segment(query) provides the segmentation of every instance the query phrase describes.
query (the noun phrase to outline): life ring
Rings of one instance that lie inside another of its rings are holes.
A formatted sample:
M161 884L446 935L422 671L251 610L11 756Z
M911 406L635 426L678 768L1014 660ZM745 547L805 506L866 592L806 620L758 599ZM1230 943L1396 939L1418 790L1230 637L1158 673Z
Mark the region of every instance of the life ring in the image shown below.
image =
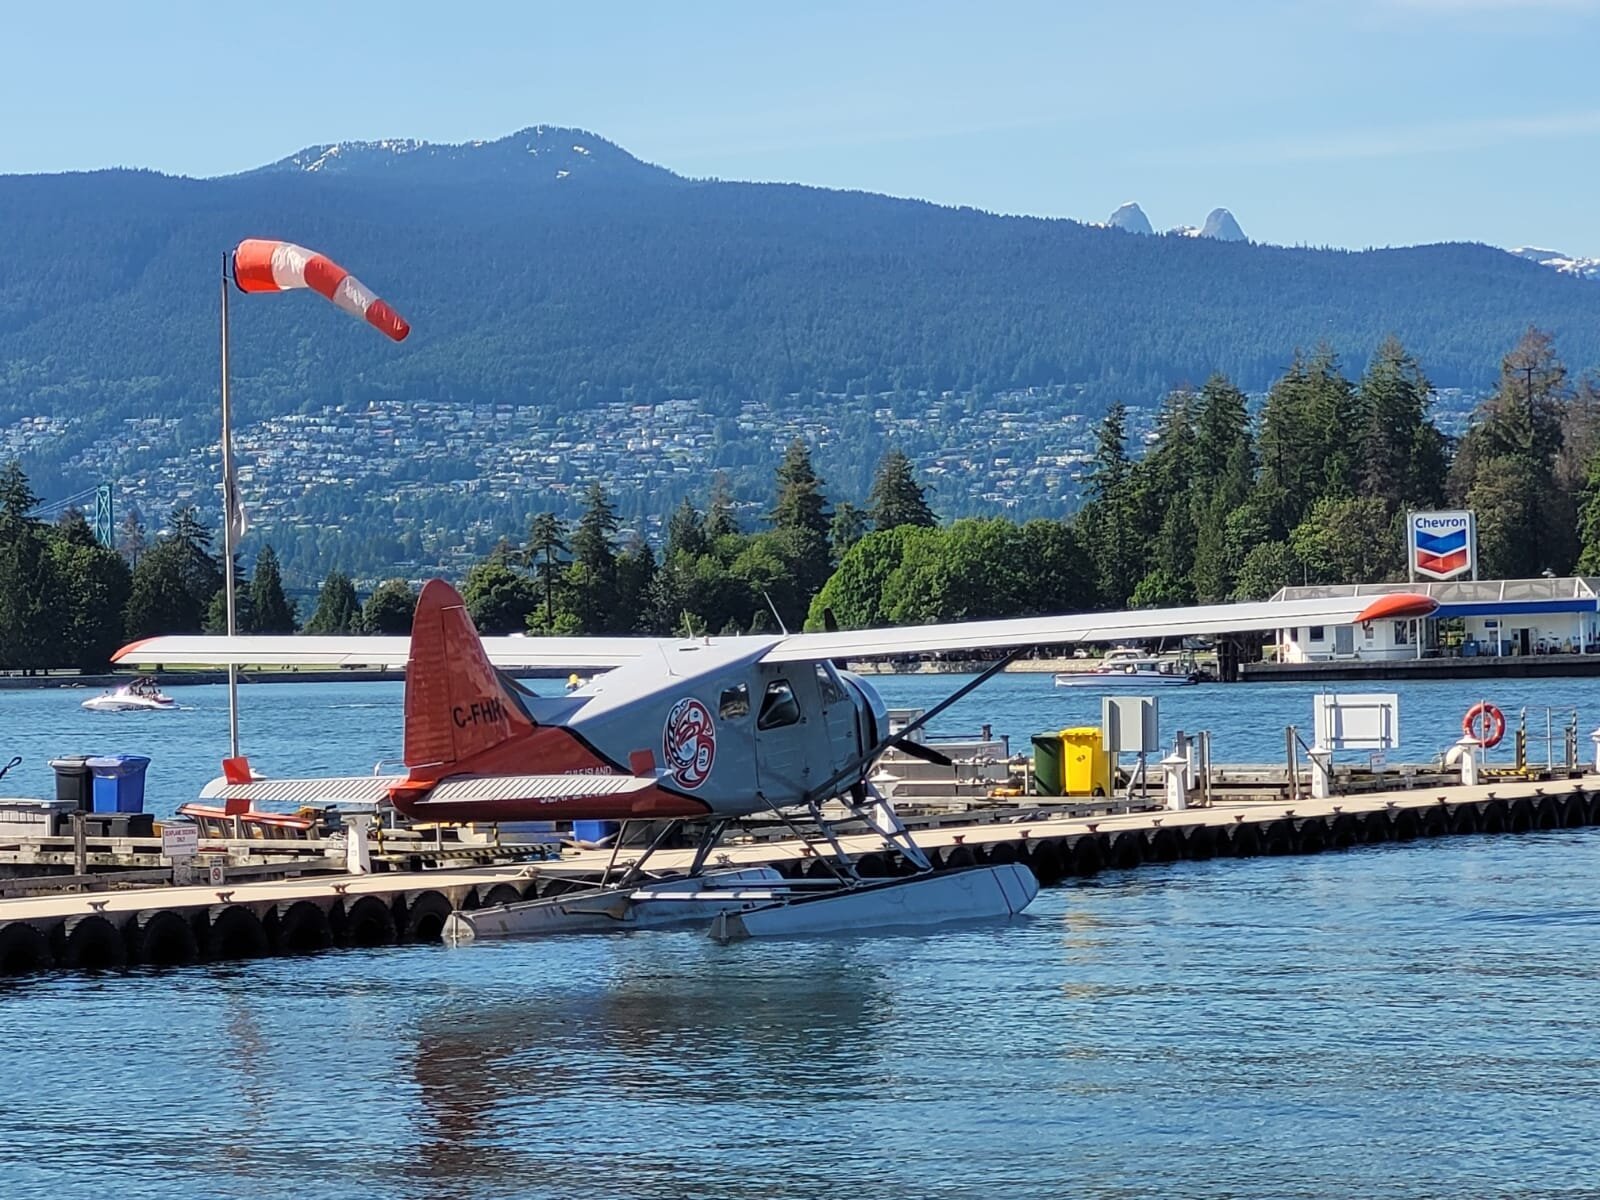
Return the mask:
M1467 736L1475 738L1487 749L1499 744L1504 737L1506 726L1504 715L1497 707L1486 702L1480 702L1468 710L1463 719L1462 726L1464 732Z

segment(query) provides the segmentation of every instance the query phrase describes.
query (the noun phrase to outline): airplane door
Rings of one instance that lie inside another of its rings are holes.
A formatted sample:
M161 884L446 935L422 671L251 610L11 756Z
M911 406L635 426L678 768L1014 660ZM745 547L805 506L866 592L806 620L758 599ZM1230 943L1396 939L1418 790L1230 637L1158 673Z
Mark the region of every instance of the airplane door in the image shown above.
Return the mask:
M861 752L857 709L842 681L830 663L823 661L814 664L814 674L822 711L822 722L828 742L830 775L854 762Z
M780 805L796 803L813 784L821 782L830 773L827 740L812 663L761 665L757 674L761 694L756 698L756 751L758 787L769 802Z

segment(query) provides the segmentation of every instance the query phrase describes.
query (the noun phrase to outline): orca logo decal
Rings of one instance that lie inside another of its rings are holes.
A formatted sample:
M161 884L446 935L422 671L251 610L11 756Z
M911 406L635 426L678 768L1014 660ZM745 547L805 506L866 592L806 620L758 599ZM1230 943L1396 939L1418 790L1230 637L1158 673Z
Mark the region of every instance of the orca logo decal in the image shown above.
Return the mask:
M707 707L695 698L685 698L678 701L668 713L663 732L663 748L666 765L676 783L685 789L694 790L703 784L712 770L716 749L716 733L714 721Z

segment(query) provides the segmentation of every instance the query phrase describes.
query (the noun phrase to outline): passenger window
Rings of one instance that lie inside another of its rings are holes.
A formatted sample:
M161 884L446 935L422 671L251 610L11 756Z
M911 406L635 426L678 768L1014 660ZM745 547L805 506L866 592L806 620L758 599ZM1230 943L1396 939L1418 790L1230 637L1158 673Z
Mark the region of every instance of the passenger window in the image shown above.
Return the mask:
M748 686L742 683L736 687L728 688L721 693L719 708L719 713L722 719L738 719L749 715L750 708Z
M825 706L838 704L844 702L845 695L841 686L831 667L826 662L817 662L816 671L818 688Z
M776 680L767 687L757 724L758 729L765 730L790 725L798 722L801 716L799 703L789 683L784 680Z

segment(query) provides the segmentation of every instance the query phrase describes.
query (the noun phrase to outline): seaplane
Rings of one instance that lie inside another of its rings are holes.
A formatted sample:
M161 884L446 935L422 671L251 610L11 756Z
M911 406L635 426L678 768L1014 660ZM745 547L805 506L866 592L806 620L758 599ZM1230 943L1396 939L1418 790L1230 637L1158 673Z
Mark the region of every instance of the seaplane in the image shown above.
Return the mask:
M890 749L949 765L948 759L913 736L1029 648L1425 617L1437 602L1411 593L1032 617L896 628L702 638L480 638L458 591L438 578L421 589L410 637L162 636L129 644L114 656L117 662L218 666L346 666L405 661L404 773L316 780L257 778L242 759L225 760L225 774L203 794L236 802L383 801L422 822L589 821L648 822L655 835L628 861L587 889L451 914L445 937L454 942L549 933L639 929L706 921L718 940L919 928L1020 914L1038 893L1038 879L1021 863L937 871L873 781L874 765ZM906 727L890 731L887 706L868 680L843 666L852 659L934 653L995 654L993 661ZM718 868L712 854L734 822L768 811L809 818L827 844L830 879L789 880L770 868ZM882 880L861 877L836 832L844 821L864 825L904 859L909 873ZM654 874L650 858L691 824L696 832L688 870ZM588 681L558 696L539 696L514 679L515 671L589 675Z

